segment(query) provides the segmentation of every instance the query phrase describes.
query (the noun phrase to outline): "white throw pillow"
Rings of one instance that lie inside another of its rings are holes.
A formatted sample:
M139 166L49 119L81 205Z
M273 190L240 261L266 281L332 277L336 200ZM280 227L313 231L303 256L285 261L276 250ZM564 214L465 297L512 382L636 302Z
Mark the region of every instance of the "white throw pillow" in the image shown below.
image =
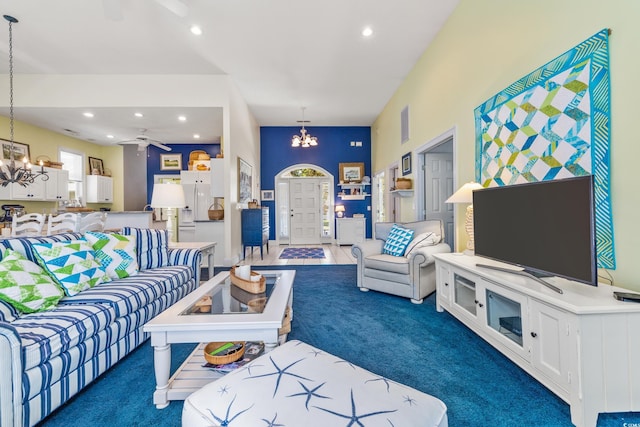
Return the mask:
M408 257L413 250L423 247L429 246L433 246L441 241L441 237L433 232L425 232L417 235L409 244L404 255Z

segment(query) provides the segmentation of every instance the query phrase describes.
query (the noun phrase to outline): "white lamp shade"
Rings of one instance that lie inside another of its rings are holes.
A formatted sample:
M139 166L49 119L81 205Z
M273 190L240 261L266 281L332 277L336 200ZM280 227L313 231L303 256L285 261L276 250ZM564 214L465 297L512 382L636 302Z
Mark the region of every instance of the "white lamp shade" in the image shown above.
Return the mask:
M186 205L183 187L179 184L169 183L160 184L156 183L154 185L151 203L151 207L156 208L184 208Z
M461 187L452 195L444 203L462 203L471 204L473 201L473 190L481 189L483 188L480 184L473 182L468 182Z
M335 208L335 212L345 212L345 208L344 205L336 205Z

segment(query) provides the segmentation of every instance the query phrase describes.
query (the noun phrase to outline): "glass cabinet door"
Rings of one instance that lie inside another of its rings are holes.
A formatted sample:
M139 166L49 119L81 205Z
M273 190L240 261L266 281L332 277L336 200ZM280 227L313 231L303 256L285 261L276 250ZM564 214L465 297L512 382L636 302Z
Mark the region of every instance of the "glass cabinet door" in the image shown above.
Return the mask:
M486 307L487 325L494 330L522 348L523 344L522 307L521 303L491 289L486 289Z
M475 282L457 274L454 274L454 303L475 316L476 316L476 286Z

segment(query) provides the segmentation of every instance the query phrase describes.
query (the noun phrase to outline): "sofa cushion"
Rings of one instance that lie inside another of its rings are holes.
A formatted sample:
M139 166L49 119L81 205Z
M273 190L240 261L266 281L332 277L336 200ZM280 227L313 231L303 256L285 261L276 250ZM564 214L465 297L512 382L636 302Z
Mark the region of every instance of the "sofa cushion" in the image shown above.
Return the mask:
M407 247L405 254L406 258L410 255L412 251L416 250L422 247L432 246L440 242L440 236L432 232L427 232L416 235Z
M395 256L403 256L404 253L409 243L413 237L414 231L400 226L396 224L394 224L385 242L383 249L383 253Z
M71 296L104 282L111 281L105 270L95 259L93 250L86 240L75 240L71 241L33 244L34 252L39 264L44 268L57 284L61 286L67 295Z
M133 236L136 240L137 260L139 265L139 269L142 270L166 266L169 264L168 246L168 231L164 230L144 229L128 227L122 229L122 235Z
M117 317L125 316L147 305L164 294L181 286L193 278L192 270L189 266L182 265L178 266L171 266L141 271L136 275L101 284L72 297L65 297L60 301L60 305L91 304L103 304L113 307Z
M408 258L395 256L386 254L379 254L375 255L366 256L363 263L365 269L381 270L395 273L408 275L410 266Z
M92 247L95 252L95 257L105 269L111 279L123 278L136 275L138 271L138 265L135 248L136 242L134 236L126 236L116 233L110 234L98 232L86 232L85 237Z
M82 233L61 233L55 235L39 237L34 237L12 238L0 240L0 248L4 249L5 248L11 249L18 252L29 260L37 263L37 260L34 254L33 247L33 243L48 243L75 240L82 238Z
M24 370L37 366L53 357L65 352L106 328L115 320L114 309L106 305L94 304L96 305L87 305L67 306L61 305L50 311L28 314L22 316L11 324L21 336L24 366Z
M64 294L62 290L40 266L28 260L21 254L10 249L5 249L0 265L0 299L9 303L22 312L27 313L50 310L55 307Z

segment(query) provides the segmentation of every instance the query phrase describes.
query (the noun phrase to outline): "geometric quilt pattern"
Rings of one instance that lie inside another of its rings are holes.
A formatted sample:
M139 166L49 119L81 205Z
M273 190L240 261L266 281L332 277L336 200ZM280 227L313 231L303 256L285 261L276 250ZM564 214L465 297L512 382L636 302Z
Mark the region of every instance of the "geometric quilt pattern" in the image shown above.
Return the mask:
M114 233L110 234L95 232L86 232L85 237L95 252L95 257L105 269L111 279L125 278L137 274L138 270L138 264L136 258L135 247L136 243L135 238Z
M33 247L39 263L64 290L68 296L73 296L84 290L95 286L103 282L109 282L110 279L105 270L95 259L93 250L86 240L46 243L34 243Z
M21 312L29 313L48 310L54 308L60 299L64 296L64 292L40 266L30 261L18 252L6 248L0 263L0 298L12 305Z
M599 267L614 269L615 265L609 184L609 101L608 30L605 29L559 57L513 84L475 109L476 137L476 179L485 187L500 186L588 175L594 175L594 192L596 219L596 242Z
M403 256L407 247L413 238L414 230L403 228L394 223L383 247L383 253L395 256Z

